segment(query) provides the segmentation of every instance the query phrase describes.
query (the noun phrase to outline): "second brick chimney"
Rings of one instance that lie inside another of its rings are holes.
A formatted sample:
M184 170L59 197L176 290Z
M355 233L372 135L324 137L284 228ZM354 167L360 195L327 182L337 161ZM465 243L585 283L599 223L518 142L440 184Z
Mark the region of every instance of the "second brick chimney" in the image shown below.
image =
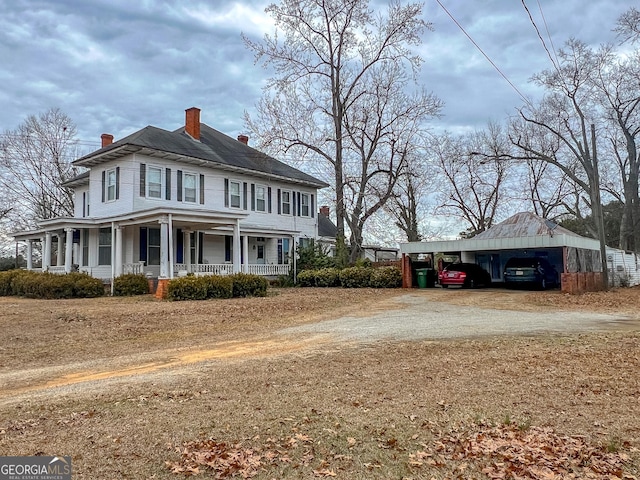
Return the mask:
M330 213L330 210L328 206L321 206L319 212L320 210L320 214L328 218Z
M185 131L192 137L197 140L201 139L200 138L200 108L192 107L186 110Z
M237 136L237 140L242 143L246 145L248 145L249 139L249 137L245 135L241 134Z
M112 144L114 139L113 135L105 133L101 134L102 148Z

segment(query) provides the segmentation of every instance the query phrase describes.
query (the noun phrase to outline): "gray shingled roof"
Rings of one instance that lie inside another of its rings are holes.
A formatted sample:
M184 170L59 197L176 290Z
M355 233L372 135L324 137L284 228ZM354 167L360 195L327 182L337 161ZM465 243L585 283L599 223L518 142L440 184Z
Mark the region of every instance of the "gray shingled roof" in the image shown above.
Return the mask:
M212 128L205 124L200 123L201 133L200 140L195 140L185 132L184 127L172 132L152 126L148 126L130 135L92 153L84 156L75 161L75 165L91 166L141 150L172 154L182 158L186 157L210 162L212 166L224 167L271 175L309 184L321 188L328 186L326 183L255 149Z
M579 237L579 235L551 221L538 216L529 212L522 212L516 214L502 222L475 236L474 239L488 239L509 238L562 235L562 234Z
M328 217L321 213L318 213L318 234L320 237L335 238L337 237L337 227Z

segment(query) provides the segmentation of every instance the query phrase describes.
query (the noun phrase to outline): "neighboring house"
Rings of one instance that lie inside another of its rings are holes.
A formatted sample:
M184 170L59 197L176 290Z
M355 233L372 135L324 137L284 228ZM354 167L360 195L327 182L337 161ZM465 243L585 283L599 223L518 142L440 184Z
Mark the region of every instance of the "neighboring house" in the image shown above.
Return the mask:
M317 241L325 250L329 256L335 256L336 249L337 227L330 219L330 210L328 206L323 206L319 208L318 221L318 237Z
M328 206L323 206L319 208L318 223L318 235L317 242L322 245L329 256L335 256L336 249L337 227L330 219L330 210ZM386 247L375 245L362 245L362 258L367 259L373 262L390 261L395 261L398 257L399 248L390 247Z
M584 275L601 272L600 246L597 240L580 236L552 222L528 212L523 212L515 215L470 239L443 241L417 242L406 243L401 245L402 256L415 255L431 256L432 263L438 253L450 257L456 257L463 262L477 263L491 274L492 282L500 283L504 281L503 274L505 264L510 257L541 257L547 259L559 273ZM640 261L637 254L606 247L610 281L613 285L626 284L635 285L640 283Z
M317 191L328 184L248 146L248 137L241 135L233 139L200 122L200 110L194 107L187 110L185 126L174 131L148 126L116 142L112 135L102 134L102 148L73 162L75 166L84 167L90 170L65 183L75 191L75 213L73 218L57 218L39 222L38 229L14 234L17 241L26 241L28 269L33 269L33 243L42 243L42 269L57 272L69 272L76 268L98 278L111 279L127 272L143 272L150 276L166 279L192 272L224 274L240 271L270 276L288 274L299 238L318 238Z

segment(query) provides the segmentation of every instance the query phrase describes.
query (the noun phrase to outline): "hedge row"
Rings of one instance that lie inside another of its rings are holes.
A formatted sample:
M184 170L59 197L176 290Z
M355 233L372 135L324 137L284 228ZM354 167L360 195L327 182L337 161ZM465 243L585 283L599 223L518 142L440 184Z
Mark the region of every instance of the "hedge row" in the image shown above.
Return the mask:
M362 267L355 266L346 268L341 270L334 268L326 268L315 270L306 270L299 273L297 277L298 284L303 287L334 287L341 286L345 288L362 288L366 287L381 288L399 288L402 284L402 279L401 270L395 266L382 267L378 268Z
M210 275L204 276L187 276L171 280L168 285L167 299L175 301L184 300L200 300L218 298L251 297L264 297L267 293L268 282L265 278L258 275L238 273L237 274L225 276Z
M141 295L149 293L149 286L147 278L144 274L124 274L114 279L113 292L114 296L128 296Z
M31 298L50 299L75 298L92 298L104 295L104 286L101 280L92 277L84 273L75 272L63 275L59 275L46 272L37 272L22 270L13 270L0 273L0 296L19 296Z

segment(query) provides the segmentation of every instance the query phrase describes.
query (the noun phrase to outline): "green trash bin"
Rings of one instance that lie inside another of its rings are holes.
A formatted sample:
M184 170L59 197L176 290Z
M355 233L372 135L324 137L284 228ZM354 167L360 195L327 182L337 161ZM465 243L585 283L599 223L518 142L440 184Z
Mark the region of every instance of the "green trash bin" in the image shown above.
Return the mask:
M427 288L427 280L428 270L430 269L416 269L417 281L419 289L420 288Z

